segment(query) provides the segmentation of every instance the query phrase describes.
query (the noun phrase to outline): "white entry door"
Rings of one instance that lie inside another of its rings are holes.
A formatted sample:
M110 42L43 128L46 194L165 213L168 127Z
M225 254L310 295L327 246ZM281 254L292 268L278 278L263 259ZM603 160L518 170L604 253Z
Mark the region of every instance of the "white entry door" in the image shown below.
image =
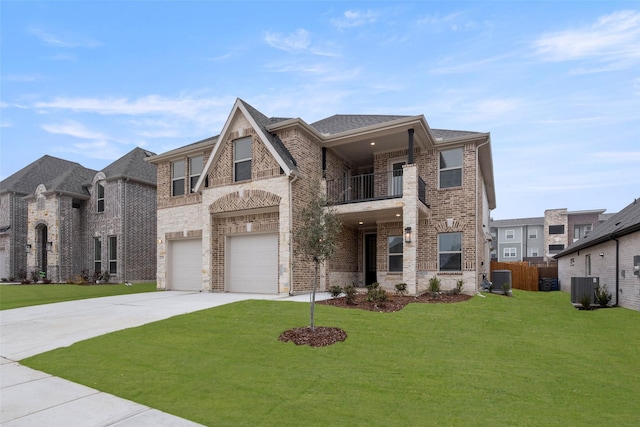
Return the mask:
M226 275L226 289L231 292L258 293L278 293L278 234L249 234L245 235L230 236L227 238Z

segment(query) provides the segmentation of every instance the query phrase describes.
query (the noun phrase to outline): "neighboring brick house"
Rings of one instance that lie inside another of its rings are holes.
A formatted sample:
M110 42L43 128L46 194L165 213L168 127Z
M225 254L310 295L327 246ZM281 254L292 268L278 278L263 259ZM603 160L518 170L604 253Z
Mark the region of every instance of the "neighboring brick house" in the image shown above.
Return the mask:
M640 310L640 200L636 200L619 212L614 214L585 238L581 238L564 250L554 256L558 261L558 272L561 290L571 292L571 277L591 277L598 278L600 286L606 284L613 297L611 304L635 310Z
M130 280L154 280L156 267L156 220L156 168L143 159L155 154L136 148L100 171L88 169L76 163L46 155L0 182L0 278L17 280L20 275L45 272L48 279L58 282L74 279L83 272L93 278L94 272L110 271L112 282Z
M233 106L220 135L152 157L149 161L157 165L158 179L158 287L162 289L270 293L297 293L310 291L313 283L313 262L300 256L292 236L300 221L300 212L316 187L325 192L344 222L337 252L321 270L321 289L333 285L364 285L376 281L389 291L404 281L412 294L426 291L430 277L439 276L445 289L454 287L457 280L464 279L466 293L477 292L479 275L489 273L489 210L496 208L490 138L488 133L430 129L423 116L336 115L308 125L303 119L268 118L239 98Z

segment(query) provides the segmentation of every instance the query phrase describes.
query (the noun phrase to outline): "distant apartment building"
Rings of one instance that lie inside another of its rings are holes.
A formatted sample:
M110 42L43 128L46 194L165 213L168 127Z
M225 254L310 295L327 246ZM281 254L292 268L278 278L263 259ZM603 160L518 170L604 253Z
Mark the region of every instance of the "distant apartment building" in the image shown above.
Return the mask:
M492 259L500 262L521 261L539 262L543 261L544 245L544 217L537 217L533 218L527 218L500 220L491 220L491 232L493 240L493 244Z
M552 261L554 256L578 240L586 236L612 214L605 214L605 209L574 211L569 211L565 208L545 210L544 217L497 220L491 220L490 225L493 241L492 260L503 262L519 261L538 262Z

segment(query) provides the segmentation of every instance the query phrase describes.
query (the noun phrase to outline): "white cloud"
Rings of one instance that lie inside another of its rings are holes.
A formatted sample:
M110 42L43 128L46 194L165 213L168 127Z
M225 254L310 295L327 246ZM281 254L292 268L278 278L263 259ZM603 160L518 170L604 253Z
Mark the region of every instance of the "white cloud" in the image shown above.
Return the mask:
M133 99L124 97L116 98L56 98L51 101L43 101L34 103L34 107L45 110L67 110L77 112L97 113L103 115L117 115L134 116L150 114L154 115L163 114L191 119L197 121L208 114L210 109L227 108L233 101L226 99L198 98L187 96L183 96L176 98L171 98L153 95Z
M8 75L3 75L1 79L2 81L13 82L33 82L41 80L43 78L37 74L10 74Z
M340 18L335 18L330 21L336 27L340 29L349 28L360 27L366 25L375 23L377 20L377 14L370 10L363 11L353 10L346 10Z
M640 58L640 12L632 11L620 11L601 17L594 23L588 27L568 30L546 34L534 41L533 46L536 54L548 61L565 61L592 58L598 58L605 61L634 61Z
M103 45L101 43L91 39L71 34L60 35L54 34L38 27L32 27L27 30L39 39L46 45L64 48L75 48L79 47L86 48L94 48Z
M306 51L310 44L310 33L304 29L298 29L292 33L286 34L276 33L270 32L266 33L264 40L269 45L275 48L289 52L295 53L296 52Z
M107 139L106 135L88 130L85 126L77 122L69 120L61 124L49 124L41 125L41 128L46 131L53 134L61 134L83 139L100 140Z
M605 151L603 152L599 152L588 154L588 157L598 162L609 163L629 163L640 164L640 151Z

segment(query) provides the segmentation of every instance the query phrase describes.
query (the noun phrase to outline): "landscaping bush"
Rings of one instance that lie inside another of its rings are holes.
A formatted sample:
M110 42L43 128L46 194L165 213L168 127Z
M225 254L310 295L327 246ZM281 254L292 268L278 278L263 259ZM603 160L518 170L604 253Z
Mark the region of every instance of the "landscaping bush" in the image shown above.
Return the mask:
M582 309L586 310L590 310L591 306L591 299L590 295L586 294L585 294L580 297L579 301L581 305Z
M608 289L606 284L602 284L604 285L599 285L595 292L596 301L600 306L601 307L607 307L612 298L612 294L608 292Z
M333 298L337 298L343 291L343 290L340 286L336 285L334 285L330 287L329 290L330 293Z
M436 275L429 280L429 284L428 291L433 295L439 294L441 290L441 282L440 280Z
M356 287L352 285L347 285L343 290L343 291L345 295L345 299L346 303L351 305L355 304L356 296L357 292Z
M378 286L374 287L372 287L368 289L367 296L367 301L375 303L380 304L384 303L387 299L387 295L386 291Z
M397 295L403 296L407 294L407 284L405 283L399 283L395 285Z
M453 290L453 294L455 295L459 295L462 291L464 285L464 281L463 279L459 279L456 283L456 287Z

